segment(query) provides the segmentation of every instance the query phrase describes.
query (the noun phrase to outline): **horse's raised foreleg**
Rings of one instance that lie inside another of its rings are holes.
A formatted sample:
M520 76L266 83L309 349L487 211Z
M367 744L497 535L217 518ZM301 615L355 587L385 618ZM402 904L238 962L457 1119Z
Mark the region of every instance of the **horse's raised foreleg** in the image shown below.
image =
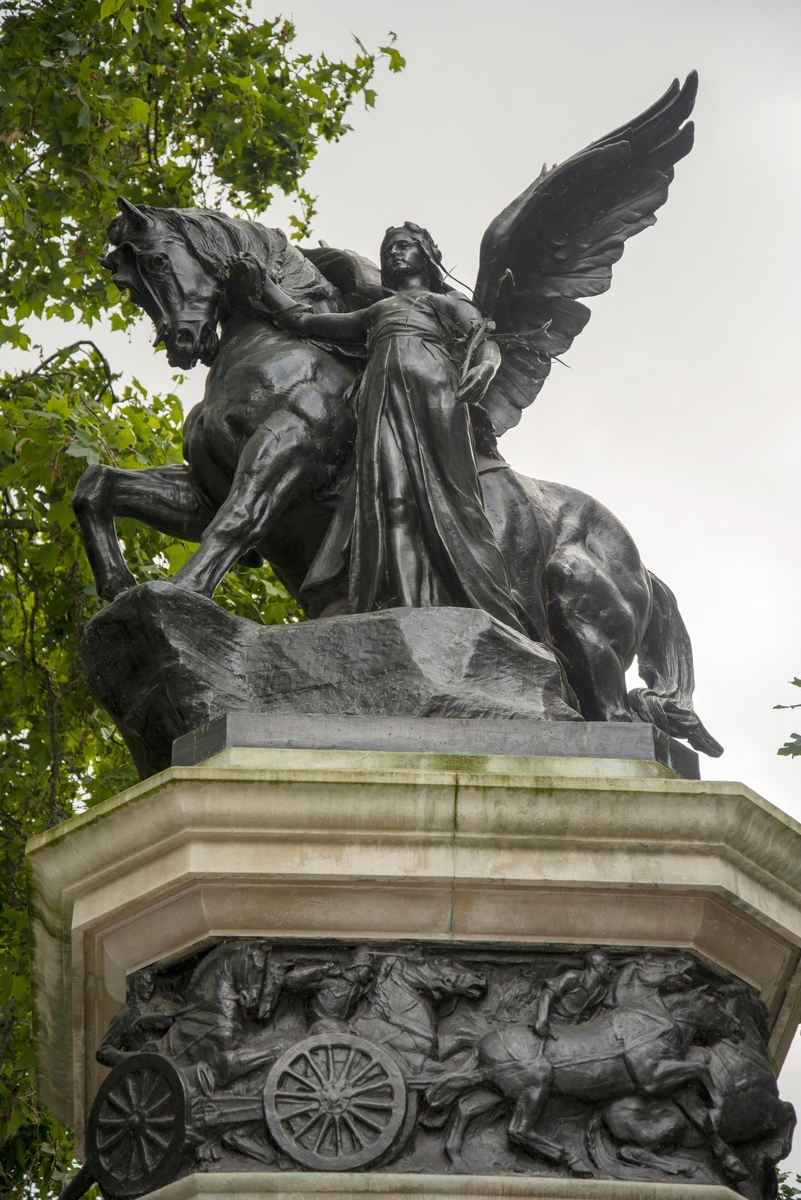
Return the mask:
M98 464L88 467L75 489L72 502L99 595L108 601L134 585L136 581L125 562L115 529L115 517L132 518L170 536L198 542L215 511L197 489L186 466L181 465L135 470L124 470Z
M648 1096L664 1096L692 1084L700 1084L710 1095L714 1093L714 1085L708 1066L703 1062L696 1059L686 1059L656 1058L652 1046L646 1046L641 1049L629 1050L625 1055L626 1066L632 1078L642 1092ZM710 1108L699 1102L708 1114Z
M747 1179L750 1173L743 1164L719 1135L715 1126L714 1114L703 1102L693 1088L683 1088L676 1092L673 1099L694 1126L706 1137L713 1154L727 1175L736 1180Z
M727 1144L718 1136L712 1111L697 1092L696 1086L701 1085L711 1098L715 1095L715 1087L708 1067L704 1061L664 1059L655 1061L648 1048L627 1053L625 1059L630 1075L642 1092L649 1096L671 1095L675 1102L698 1130L704 1134L715 1157L729 1176L735 1179L745 1179L749 1173Z
M251 436L240 457L229 494L204 533L200 547L191 558L172 578L172 583L210 597L231 566L247 551L258 546L277 518L298 502L329 483L332 472L306 421L290 410L274 415Z

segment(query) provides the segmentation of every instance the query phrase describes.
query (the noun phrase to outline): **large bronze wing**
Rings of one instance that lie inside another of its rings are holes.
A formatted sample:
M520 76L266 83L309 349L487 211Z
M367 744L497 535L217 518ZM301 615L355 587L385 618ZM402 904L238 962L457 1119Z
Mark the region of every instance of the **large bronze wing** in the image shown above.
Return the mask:
M564 353L589 320L590 310L576 299L601 294L610 287L613 265L621 258L626 240L656 221L655 212L666 201L676 162L692 149L694 128L687 119L692 111L697 89L697 74L692 71L681 88L677 79L661 99L639 116L540 176L492 222L483 237L475 296L476 305L494 321L504 360L482 404L496 437L519 422L522 410L534 401L550 371L553 356Z

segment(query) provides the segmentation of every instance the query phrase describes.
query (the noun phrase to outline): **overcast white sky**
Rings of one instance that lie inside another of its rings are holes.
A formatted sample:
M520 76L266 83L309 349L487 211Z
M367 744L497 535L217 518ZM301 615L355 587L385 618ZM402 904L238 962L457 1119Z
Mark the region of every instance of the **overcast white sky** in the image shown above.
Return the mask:
M490 220L540 172L641 111L693 67L700 71L696 148L677 168L676 181L656 226L629 243L609 293L593 302L593 319L568 356L570 371L556 367L536 403L501 443L506 457L522 473L569 483L598 497L630 528L647 564L675 590L695 647L698 711L727 751L720 761L703 761L704 777L742 780L786 811L801 819L801 762L777 757L776 748L801 722L801 714L772 712L772 705L801 698L786 680L801 673L799 471L801 424L798 401L801 153L801 4L796 0L340 0L297 0L281 9L271 0L254 0L253 17L293 16L300 48L336 56L353 54L352 32L373 48L393 29L409 66L400 76L378 73L376 110L355 109L344 141L321 150L305 182L319 200L315 236L375 257L385 227L410 219L429 227L457 275L472 283L481 235ZM146 328L129 344L122 335L106 339L119 367L129 366L155 388L165 389L170 373L164 356L149 357ZM784 1092L801 1110L801 1058L788 1063ZM188 404L201 397L203 368L195 369L184 391ZM284 226L290 207L273 204L267 222Z

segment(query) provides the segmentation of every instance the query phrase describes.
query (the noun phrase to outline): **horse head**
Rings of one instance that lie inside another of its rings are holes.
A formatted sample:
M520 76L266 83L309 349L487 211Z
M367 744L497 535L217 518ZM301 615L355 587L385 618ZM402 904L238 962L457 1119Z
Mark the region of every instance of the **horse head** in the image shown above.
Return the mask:
M128 292L132 300L148 314L156 328L156 345L164 342L170 366L190 370L199 360L208 366L213 362L219 348L217 329L221 282L196 255L174 221L165 217L182 211L138 206L119 198L120 215L108 226L109 239L115 247L100 263L112 272L112 280L120 289Z
M487 991L487 982L484 976L464 970L451 959L444 957L423 959L415 965L415 986L429 995L436 1004L440 1004L447 1000L460 998L480 999Z
M627 963L621 968L613 988L615 1002L619 1005L635 1004L661 993L689 989L693 984L696 965L693 959L687 955L647 953Z
M292 298L310 304L315 311L340 311L343 306L338 291L281 231L232 217L216 210L163 208L133 204L119 197L119 214L108 227L108 238L115 248L99 263L112 272L112 281L151 317L156 329L156 345L164 342L170 366L190 370L199 361L210 367L219 351L218 323L226 321L235 305L227 294L229 266L243 257L254 256Z
M724 1038L737 1042L743 1040L744 1028L741 1022L709 987L703 986L686 991L671 992L663 996L663 1003L674 1020L685 1029L688 1042L712 1045Z

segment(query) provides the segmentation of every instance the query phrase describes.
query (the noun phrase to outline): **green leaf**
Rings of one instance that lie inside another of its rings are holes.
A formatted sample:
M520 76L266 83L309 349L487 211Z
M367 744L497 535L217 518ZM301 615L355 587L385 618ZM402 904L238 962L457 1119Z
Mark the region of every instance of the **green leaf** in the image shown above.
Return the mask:
M147 123L150 115L150 105L142 99L137 98L133 98L128 101L127 106L128 115L132 121L143 123Z
M801 755L801 734L795 733L790 735L790 740L778 749L777 753L781 756L796 756Z

